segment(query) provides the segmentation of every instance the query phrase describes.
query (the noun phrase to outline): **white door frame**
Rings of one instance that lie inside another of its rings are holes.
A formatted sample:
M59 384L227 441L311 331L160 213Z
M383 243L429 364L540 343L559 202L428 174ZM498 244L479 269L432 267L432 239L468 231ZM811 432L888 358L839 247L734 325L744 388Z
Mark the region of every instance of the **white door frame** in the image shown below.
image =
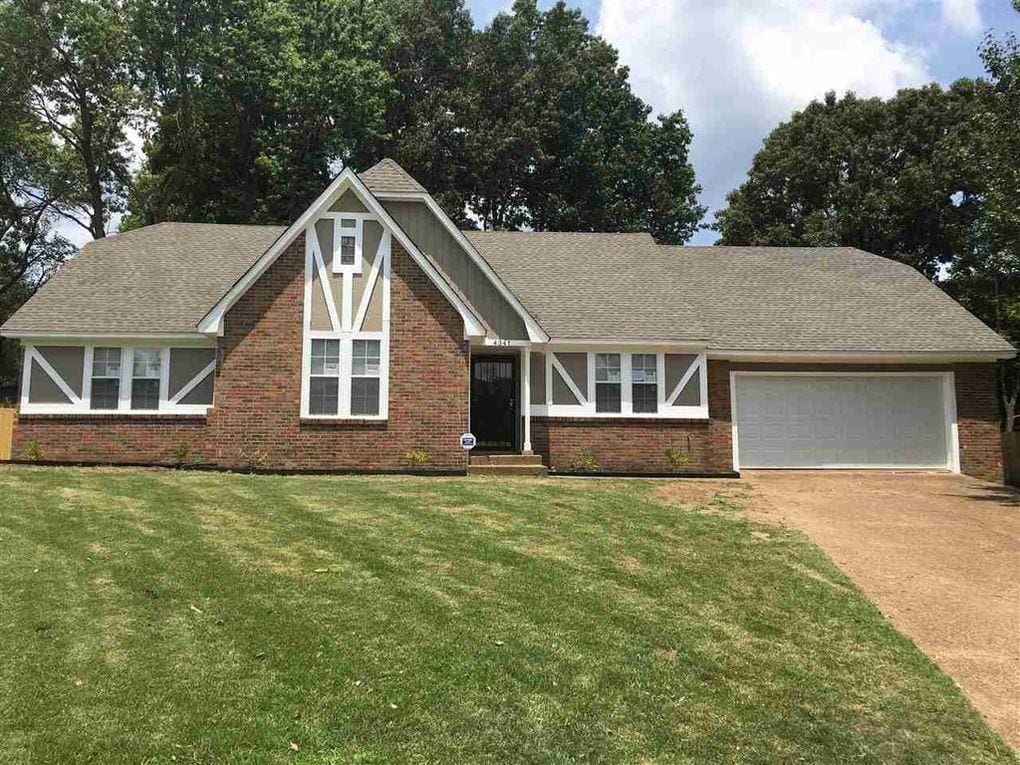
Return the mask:
M752 370L740 371L735 370L730 372L730 406L733 470L740 472L738 431L737 382L740 377L912 377L939 378L942 383L943 404L948 448L948 460L945 468L954 473L961 473L960 458L959 429L957 419L955 384L955 373L951 371L895 371L891 372L873 371L756 371ZM895 466L849 465L836 468L827 468L821 465L816 469L912 469L908 466ZM930 466L919 466L919 469L930 469Z

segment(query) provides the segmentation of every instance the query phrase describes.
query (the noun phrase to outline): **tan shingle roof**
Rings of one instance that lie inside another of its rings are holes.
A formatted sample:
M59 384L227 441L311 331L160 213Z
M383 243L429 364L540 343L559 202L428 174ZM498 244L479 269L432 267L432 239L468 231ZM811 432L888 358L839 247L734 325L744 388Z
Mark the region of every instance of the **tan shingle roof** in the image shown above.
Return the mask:
M655 245L647 234L465 232L469 239L552 338L690 341L728 350L871 352L947 352L1010 351L1007 343L914 270L901 264L851 248L664 247ZM125 333L196 332L197 323L282 233L285 227L164 223L91 242L2 327L14 332Z
M660 272L649 259L662 259L654 242L647 233L626 234L496 232L465 231L465 235L547 333L554 338L596 339L602 338L667 340L700 342L709 339L710 335L691 303L677 297L674 287L660 277Z
M3 325L9 331L96 333L195 333L198 322L285 230L283 226L259 226L181 223L163 223L90 242Z
M373 194L394 193L424 193L425 189L396 162L388 158L384 158L366 171L359 173L359 177Z
M1010 351L1010 345L911 267L852 248L665 247L655 245L647 235L497 232L464 233L552 337L664 340L707 339L710 349L740 350L867 352L947 352Z

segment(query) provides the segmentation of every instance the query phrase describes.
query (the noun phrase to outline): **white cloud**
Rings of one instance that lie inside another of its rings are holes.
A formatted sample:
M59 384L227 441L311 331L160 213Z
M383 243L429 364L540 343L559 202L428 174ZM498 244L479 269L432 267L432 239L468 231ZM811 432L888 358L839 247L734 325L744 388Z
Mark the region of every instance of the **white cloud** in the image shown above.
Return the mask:
M979 34L982 30L983 23L978 5L978 0L942 0L942 19L947 25L961 33L972 36Z
M620 50L621 62L631 67L631 82L637 93L661 113L682 107L694 129L693 159L699 180L705 188L703 202L714 208L722 204L725 193L741 182L763 137L777 124L829 90L887 97L903 87L931 80L922 50L888 38L879 22L909 10L913 2L886 0L758 0L752 4L744 0L603 0L597 31Z

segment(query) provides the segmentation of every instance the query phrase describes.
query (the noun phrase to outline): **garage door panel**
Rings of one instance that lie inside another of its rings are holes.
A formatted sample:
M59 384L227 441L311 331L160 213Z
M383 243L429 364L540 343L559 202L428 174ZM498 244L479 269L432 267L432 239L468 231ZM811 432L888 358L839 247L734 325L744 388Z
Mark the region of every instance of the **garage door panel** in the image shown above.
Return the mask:
M736 412L740 461L742 467L842 467L865 466L904 467L945 467L949 460L941 376L795 376L736 376Z

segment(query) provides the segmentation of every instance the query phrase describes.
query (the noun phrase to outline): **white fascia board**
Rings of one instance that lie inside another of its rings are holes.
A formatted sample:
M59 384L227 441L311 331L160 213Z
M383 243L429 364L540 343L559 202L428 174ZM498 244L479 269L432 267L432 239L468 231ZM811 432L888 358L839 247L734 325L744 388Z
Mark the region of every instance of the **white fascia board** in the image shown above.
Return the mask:
M221 334L223 330L223 318L231 306L257 281L279 256L306 228L313 219L322 212L332 200L351 188L363 203L390 231L445 297L458 311L464 321L466 337L484 337L486 333L483 324L390 216L352 169L346 167L327 188L236 283L199 323L199 332Z
M457 227L430 194L420 192L377 194L379 199L398 201L422 201L436 217L514 309L526 325L530 342L541 343L548 342L549 337L536 321L520 302L516 295L508 288L491 266Z
M589 351L600 350L614 351L623 348L631 350L647 349L651 350L701 354L706 352L706 346L704 342L700 343L688 341L614 339L610 338L586 339L559 338L551 338L547 346L552 350L568 351L573 349Z
M189 346L215 348L217 343L215 338L203 333L91 333L12 331L1 331L0 336L15 338L27 345L59 344L64 345L131 345L172 344L176 346Z
M828 351L788 352L754 351L748 350L730 351L716 349L708 351L708 359L751 362L776 363L925 363L932 364L962 362L991 362L1016 357L1016 351L960 352L887 352L883 351L869 352L832 352Z

